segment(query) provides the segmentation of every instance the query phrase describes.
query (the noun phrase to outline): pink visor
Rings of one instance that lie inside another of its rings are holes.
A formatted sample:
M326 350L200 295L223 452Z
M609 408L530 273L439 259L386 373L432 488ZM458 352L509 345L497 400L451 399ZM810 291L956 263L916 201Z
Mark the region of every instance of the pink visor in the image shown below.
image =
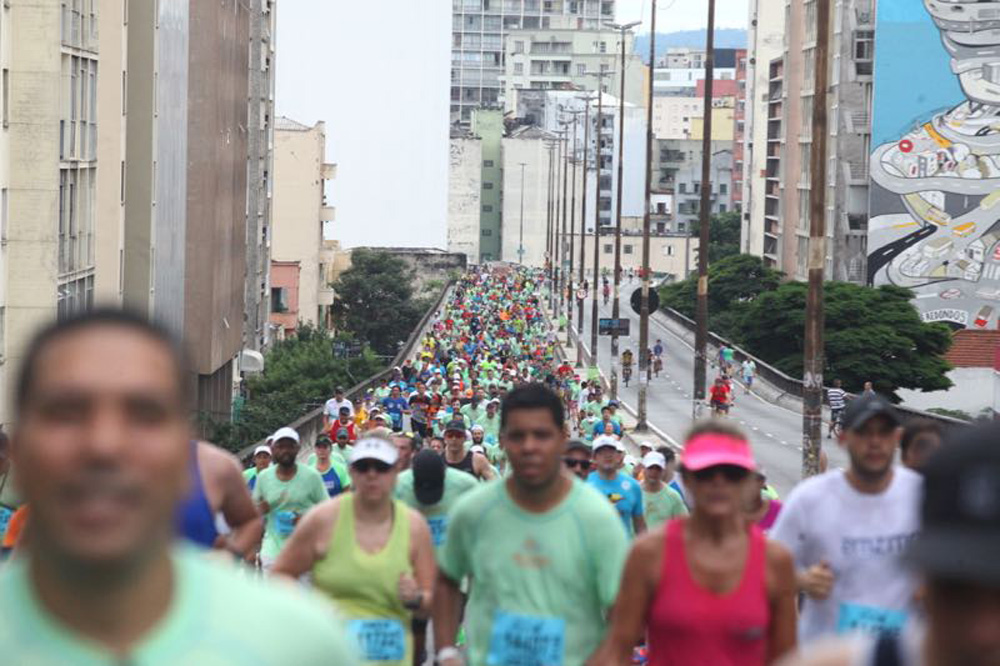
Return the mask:
M749 443L745 440L718 433L704 433L696 436L685 444L681 457L682 466L691 471L697 471L719 465L733 465L753 471L757 468Z

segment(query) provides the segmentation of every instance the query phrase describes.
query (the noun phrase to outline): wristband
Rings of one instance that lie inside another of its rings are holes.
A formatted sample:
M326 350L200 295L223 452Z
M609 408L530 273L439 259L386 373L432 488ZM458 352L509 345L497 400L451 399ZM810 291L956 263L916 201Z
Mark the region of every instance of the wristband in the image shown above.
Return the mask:
M424 596L423 590L420 590L417 595L415 599L407 600L403 602L404 607L409 610L416 610L420 608L423 602Z
M459 661L464 663L461 651L454 646L447 646L442 648L437 652L436 659L438 663L442 662L448 659L458 659Z

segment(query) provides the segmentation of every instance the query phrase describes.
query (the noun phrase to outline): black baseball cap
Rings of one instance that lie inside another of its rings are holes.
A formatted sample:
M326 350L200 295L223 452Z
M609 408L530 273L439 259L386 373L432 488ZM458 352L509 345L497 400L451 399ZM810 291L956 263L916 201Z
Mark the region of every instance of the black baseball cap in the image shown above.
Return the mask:
M930 576L1000 587L1000 460L1000 424L991 423L958 432L933 454L924 469L924 493L921 510L922 531L910 545L905 558Z
M467 429L464 419L454 419L449 422L445 428L445 432L452 431L460 431L465 433Z
M585 451L588 455L592 455L592 448L589 444L582 440L578 439L570 439L567 445L567 452L575 450L580 450Z
M895 409L887 399L877 394L871 394L857 397L849 403L845 410L843 423L845 430L856 430L864 426L868 421L877 416L885 416L895 425L900 425L900 419Z
M443 457L432 449L424 449L417 453L412 460L413 487L416 498L422 505L435 505L443 498L446 467Z

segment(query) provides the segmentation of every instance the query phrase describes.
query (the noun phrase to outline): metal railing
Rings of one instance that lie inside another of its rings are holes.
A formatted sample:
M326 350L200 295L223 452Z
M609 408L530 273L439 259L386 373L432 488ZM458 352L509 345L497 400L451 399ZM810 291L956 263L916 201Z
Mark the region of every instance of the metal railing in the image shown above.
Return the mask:
M429 326L434 315L441 310L454 285L454 279L444 286L439 296L426 312L398 353L384 370L349 388L346 393L346 398L351 399L378 385L381 379L391 377L394 367L401 365L405 359L411 356L418 346ZM321 405L287 425L299 433L302 450L311 449L322 430L325 405ZM237 456L242 460L251 455L256 446L264 444L267 440L261 440L246 447L238 452Z

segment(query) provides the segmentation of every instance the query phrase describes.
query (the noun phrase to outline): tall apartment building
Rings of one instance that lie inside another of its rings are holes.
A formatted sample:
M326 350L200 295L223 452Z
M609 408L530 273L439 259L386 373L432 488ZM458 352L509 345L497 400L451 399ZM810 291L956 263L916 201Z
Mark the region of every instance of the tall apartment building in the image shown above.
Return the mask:
M243 340L243 348L258 351L263 350L268 344L270 252L270 233L272 226L272 213L274 161L274 121L276 5L276 0L250 0L249 87L248 114L248 179L246 217L246 249L245 309Z
M732 175L733 181L732 203L735 210L742 210L743 202L743 188L746 124L747 64L747 50L739 49L736 54L736 90L734 116L733 167Z
M749 192L745 247L760 254L793 279L806 279L809 230L810 167L816 40L816 2L811 0L804 3L786 1L782 54L766 62L753 52L755 73L767 68L767 92L760 75L754 74L754 119L767 118L766 138L762 146L760 133L755 129L750 141L752 170L760 166L761 151L766 152L763 185L756 169L748 175L754 181ZM830 68L827 116L829 125L827 164L826 275L828 279L864 283L866 279L868 177L867 163L870 152L871 88L874 25L872 0L835 0L831 8ZM751 20L762 26L759 14L763 4L751 8ZM774 50L774 44L764 44L762 51L769 56ZM751 49L765 41L754 37Z
M697 83L705 79L705 52L691 49L681 49L671 48L653 71L654 81L654 97L663 96L694 96ZM713 79L718 80L736 80L737 49L716 49L713 64Z
M328 279L328 268L333 261L333 249L324 239L324 226L334 221L334 208L327 205L324 192L326 183L335 177L336 166L325 161L326 144L325 123L319 122L313 128L284 117L277 119L274 137L274 178L273 223L270 266L270 319L279 338L293 334L300 322L327 329L332 326L331 308L334 295Z
M506 111L515 111L518 107L517 97L520 90L576 89L583 90L596 89L596 78L590 75L599 72L610 72L604 83L605 91L618 91L620 87L620 43L617 32L607 29L582 30L577 28L575 22L562 17L551 21L551 29L532 29L512 30L507 34L505 46L505 71L500 80L504 87L501 100ZM647 69L638 55L634 53L634 35L630 32L626 36L626 102L642 106L646 97L645 77Z
M703 141L694 139L656 139L654 147L653 160L651 164L654 191L660 194L653 197L654 210L659 200L662 204L660 211L670 217L665 230L672 233L689 233L697 229L700 217ZM732 190L733 184L732 159L732 145L731 141L711 141L710 181L712 190L710 197L711 215L733 210Z
M605 21L615 19L615 0L453 0L451 92L450 96L451 120L466 125L471 121L472 110L479 108L501 108L503 91L501 80L505 67L504 44L509 31L523 29L550 29L554 20L569 19L578 30L598 30Z

